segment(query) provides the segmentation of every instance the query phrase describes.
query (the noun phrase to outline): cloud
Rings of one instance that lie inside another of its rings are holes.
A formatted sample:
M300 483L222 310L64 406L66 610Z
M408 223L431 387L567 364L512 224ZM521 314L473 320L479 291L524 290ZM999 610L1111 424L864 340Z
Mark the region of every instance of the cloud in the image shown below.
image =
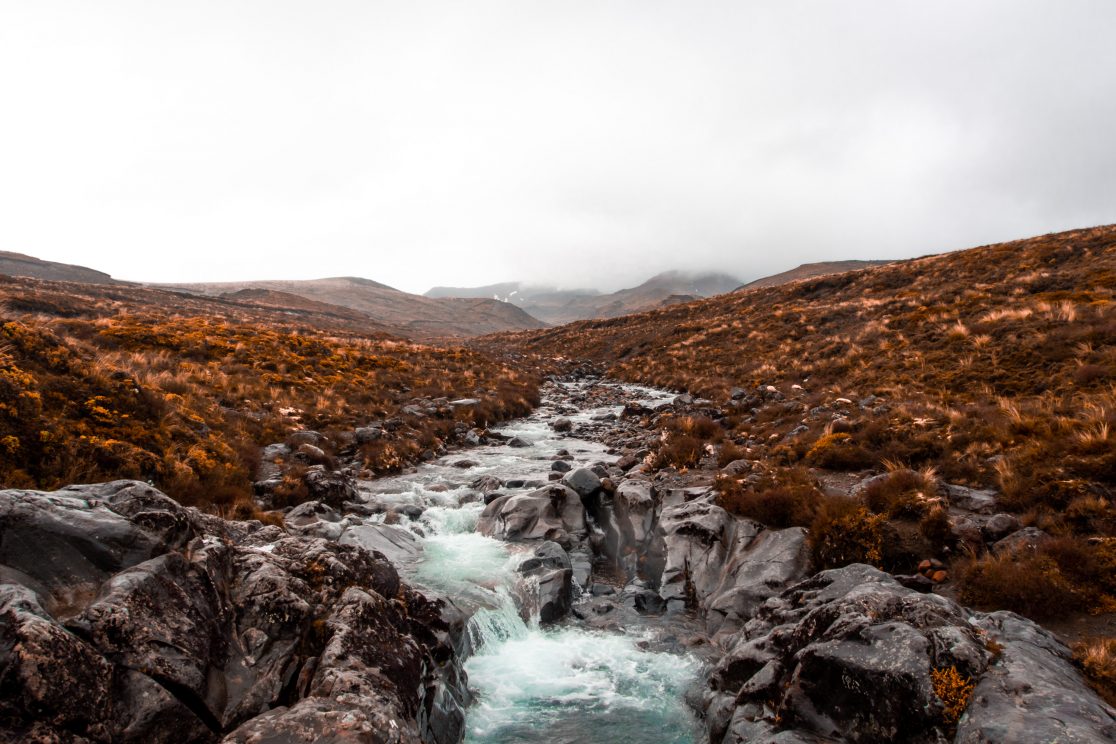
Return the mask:
M415 3L331 2L68 3L44 0L13 8L0 34L0 93L10 114L0 119L1 247L93 266L125 278L168 281L361 275L411 290L513 279L616 289L668 268L721 269L747 279L810 260L907 256L1115 220L1116 198L1116 48L1109 42L1116 6L1104 0L1057 3L983 2L707 2Z

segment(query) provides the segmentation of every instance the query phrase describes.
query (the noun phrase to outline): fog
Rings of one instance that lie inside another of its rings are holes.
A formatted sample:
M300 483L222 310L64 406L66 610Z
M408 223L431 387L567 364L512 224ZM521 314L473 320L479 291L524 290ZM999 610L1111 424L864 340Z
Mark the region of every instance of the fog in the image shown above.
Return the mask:
M135 281L195 281L359 275L419 293L434 285L468 286L510 280L616 290L665 269L722 270L747 280L808 261L912 256L1116 221L1116 2L1080 0L773 2L381 2L360 1L0 2L0 249L86 265Z

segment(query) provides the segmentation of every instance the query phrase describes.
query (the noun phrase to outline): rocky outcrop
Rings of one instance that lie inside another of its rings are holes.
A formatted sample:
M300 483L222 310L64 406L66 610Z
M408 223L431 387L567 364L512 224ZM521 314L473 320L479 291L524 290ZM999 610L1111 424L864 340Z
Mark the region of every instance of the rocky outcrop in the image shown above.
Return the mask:
M714 503L711 494L663 508L658 526L665 555L665 563L662 573L660 595L670 609L681 609L687 606L702 610L706 615L710 632L730 631L748 619L765 600L806 575L808 564L805 531L800 528L770 530L757 522L732 516Z
M394 567L378 552L248 522L229 522L182 507L151 487L135 482L118 482L52 492L0 491L0 739L21 741L156 742L274 741L453 742L461 739L465 691L443 602L433 602L402 584Z
M1010 613L974 614L945 598L904 588L887 574L862 564L820 573L765 602L712 672L706 706L713 742L920 742L1109 741L1116 737L1116 713L1091 691L1072 667L1068 650L1050 634L1030 622ZM956 701L972 688L963 681L976 682L967 710L958 721L952 720L942 696ZM934 681L937 675L956 673L962 684L951 686Z
M536 540L549 540L569 546L571 538L583 538L586 533L585 509L577 492L561 484L553 484L525 494L504 494L488 503L478 519L476 531L488 536L511 541Z
M570 557L559 544L547 540L536 547L531 556L523 561L516 570L520 577L514 589L518 605L526 621L536 618L543 624L554 623L570 613L573 591L573 571Z

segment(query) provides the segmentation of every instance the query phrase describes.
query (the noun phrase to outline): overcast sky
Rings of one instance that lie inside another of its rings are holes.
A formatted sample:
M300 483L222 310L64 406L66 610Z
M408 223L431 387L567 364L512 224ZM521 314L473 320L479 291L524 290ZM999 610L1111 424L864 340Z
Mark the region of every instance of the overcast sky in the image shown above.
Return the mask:
M961 0L616 2L348 1L0 0L0 248L94 267L128 280L177 281L360 275L419 293L434 285L474 285L512 279L615 289L669 268L721 269L748 280L807 261L919 255L1116 220L1116 3L1111 0Z

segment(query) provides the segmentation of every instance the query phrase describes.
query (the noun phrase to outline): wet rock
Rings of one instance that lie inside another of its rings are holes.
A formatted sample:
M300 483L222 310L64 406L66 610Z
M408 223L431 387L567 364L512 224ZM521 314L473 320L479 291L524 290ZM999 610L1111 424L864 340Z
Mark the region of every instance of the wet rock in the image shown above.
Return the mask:
M422 545L414 533L407 529L397 525L370 523L347 527L340 536L339 543L347 545L357 545L369 551L381 553L394 564L412 564L421 556L423 550Z
M358 729L348 725L361 719L408 734L403 740L460 740L463 720L460 702L466 694L448 627L436 605L401 584L398 573L382 555L358 547L285 533L253 522L229 522L182 507L144 484L119 482L50 493L0 491L0 547L22 555L16 568L12 552L5 552L0 589L0 741L215 742L225 730L235 742L254 735L289 741L314 730L337 741ZM92 587L92 597L53 610L39 600L74 580ZM334 514L319 504L294 514L292 522L327 522ZM36 537L33 542L9 540L13 527Z
M527 493L501 496L487 505L478 520L477 531L488 536L512 541L527 540L556 540L563 535L584 536L586 532L585 510L577 493L564 485L554 484Z
M468 486L473 490L485 494L498 490L504 485L500 479L491 475L483 475L473 480Z
M551 422L551 428L557 432L568 432L572 430L573 425L570 419L564 417L560 417Z
M551 541L546 541L535 548L532 556L521 563L517 570L522 578L516 583L515 593L525 621L535 617L543 624L556 622L569 614L573 595L572 566L569 556L561 546Z
M463 469L468 469L479 466L479 464L476 460L463 459L454 462L452 467Z
M515 448L526 448L532 446L531 442L521 437L517 436L506 442L507 446Z
M601 486L600 477L592 470L588 468L579 468L566 474L562 479L562 483L577 493L580 497L588 497L594 494Z
M705 610L710 631L730 630L747 619L763 602L803 576L808 566L808 553L803 529L770 530L751 520L733 518L706 495L690 501L663 508L659 524L665 555L660 594L671 610L689 606Z
M563 474L568 472L573 468L568 462L561 460L555 460L551 466L551 470L559 474Z

